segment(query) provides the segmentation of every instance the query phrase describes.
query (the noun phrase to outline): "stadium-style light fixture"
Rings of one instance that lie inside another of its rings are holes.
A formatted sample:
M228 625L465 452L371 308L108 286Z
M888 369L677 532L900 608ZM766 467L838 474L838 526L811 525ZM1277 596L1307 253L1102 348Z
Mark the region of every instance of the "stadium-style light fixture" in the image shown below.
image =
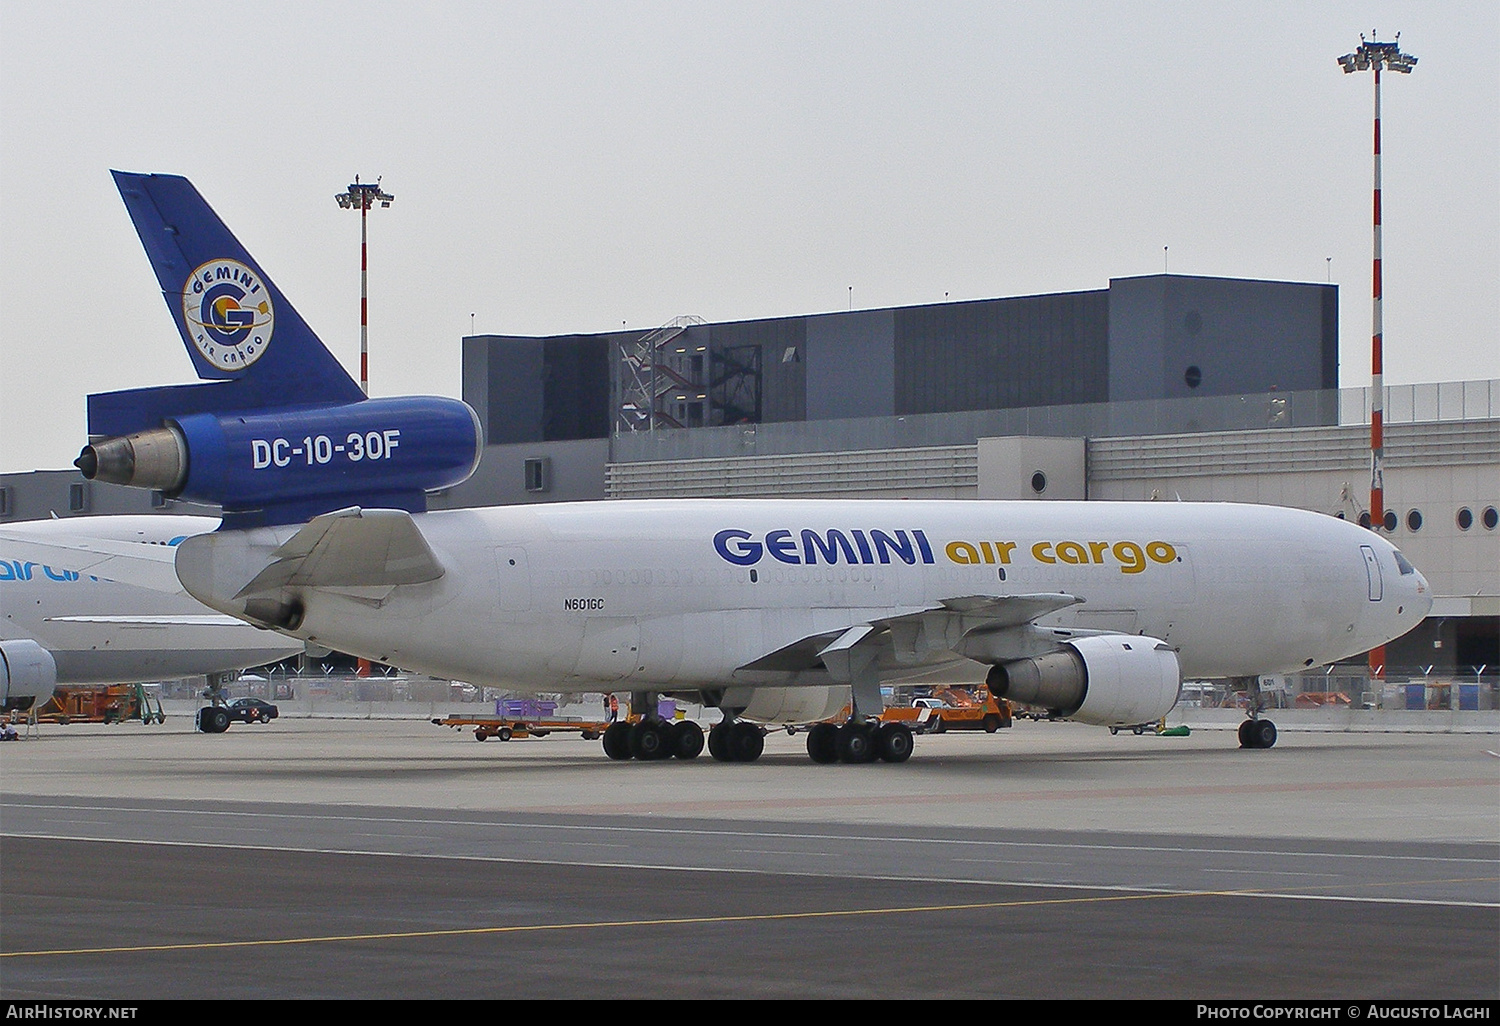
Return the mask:
M368 396L367 328L367 212L377 201L382 208L389 208L395 197L383 191L380 186L380 178L375 184L361 183L357 174L354 182L348 186L348 191L336 195L336 200L342 209L359 209L361 216L361 325L360 348L360 383L363 393Z

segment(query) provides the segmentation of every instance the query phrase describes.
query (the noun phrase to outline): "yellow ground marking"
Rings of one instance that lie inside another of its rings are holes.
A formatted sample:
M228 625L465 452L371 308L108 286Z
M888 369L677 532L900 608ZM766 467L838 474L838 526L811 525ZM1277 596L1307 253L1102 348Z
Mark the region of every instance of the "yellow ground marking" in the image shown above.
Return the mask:
M0 958L153 952L167 952L446 937L455 937L654 926L704 925L826 919L1064 905L1143 901L1192 897L1253 895L1255 890L1228 890L1224 891L1200 891L908 906L881 908L778 913L541 924L232 941L0 952Z

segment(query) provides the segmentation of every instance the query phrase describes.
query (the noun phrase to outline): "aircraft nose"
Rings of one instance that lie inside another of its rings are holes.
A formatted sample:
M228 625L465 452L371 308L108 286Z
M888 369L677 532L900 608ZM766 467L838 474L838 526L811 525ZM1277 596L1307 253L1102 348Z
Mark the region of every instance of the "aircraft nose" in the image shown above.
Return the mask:
M1418 612L1417 622L1426 617L1434 604L1432 589L1428 581L1421 572L1417 571L1414 575L1415 579L1415 596L1412 604L1414 611Z

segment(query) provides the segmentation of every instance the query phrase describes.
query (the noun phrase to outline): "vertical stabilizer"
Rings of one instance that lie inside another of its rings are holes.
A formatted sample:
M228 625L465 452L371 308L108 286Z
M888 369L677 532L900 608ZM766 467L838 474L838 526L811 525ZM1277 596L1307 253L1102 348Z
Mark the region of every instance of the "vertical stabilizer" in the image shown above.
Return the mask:
M236 381L237 403L265 408L313 403L352 402L363 399L362 391L188 180L174 175L112 172L114 177L199 378Z

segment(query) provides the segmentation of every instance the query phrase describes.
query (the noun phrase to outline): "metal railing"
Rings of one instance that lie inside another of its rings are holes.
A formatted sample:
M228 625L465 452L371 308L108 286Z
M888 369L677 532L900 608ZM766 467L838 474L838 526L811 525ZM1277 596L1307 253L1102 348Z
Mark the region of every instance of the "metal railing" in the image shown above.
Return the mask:
M1353 426L1369 423L1369 387L1332 390L1267 393L834 420L751 424L642 433L616 432L611 443L611 461L617 463L975 444L979 438L1013 435L1102 438L1307 427ZM1500 419L1500 379L1484 380L1387 386L1385 390L1385 424Z

